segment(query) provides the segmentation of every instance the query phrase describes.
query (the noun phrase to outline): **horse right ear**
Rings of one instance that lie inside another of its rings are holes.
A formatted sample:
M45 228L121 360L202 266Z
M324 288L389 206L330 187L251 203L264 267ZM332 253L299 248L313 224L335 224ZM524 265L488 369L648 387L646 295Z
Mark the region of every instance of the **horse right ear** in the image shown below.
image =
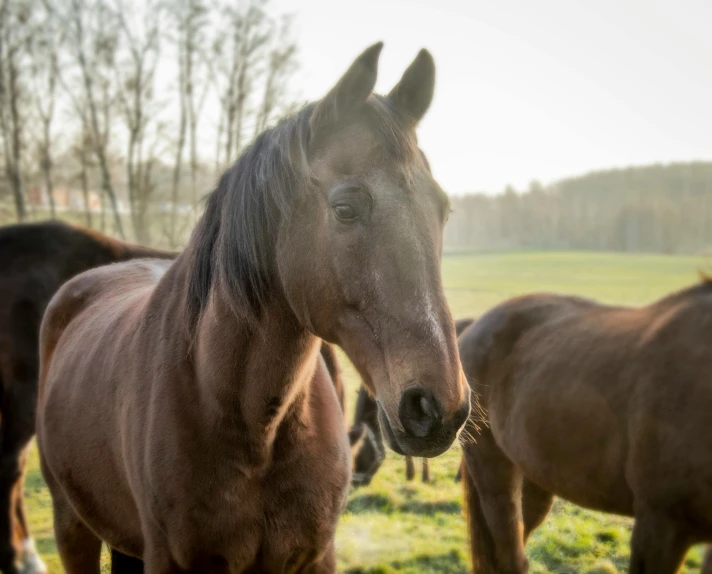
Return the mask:
M311 119L312 130L317 130L320 126L327 125L356 112L363 106L375 87L377 76L378 60L384 43L379 42L366 49L352 64L347 71L330 91L317 105Z

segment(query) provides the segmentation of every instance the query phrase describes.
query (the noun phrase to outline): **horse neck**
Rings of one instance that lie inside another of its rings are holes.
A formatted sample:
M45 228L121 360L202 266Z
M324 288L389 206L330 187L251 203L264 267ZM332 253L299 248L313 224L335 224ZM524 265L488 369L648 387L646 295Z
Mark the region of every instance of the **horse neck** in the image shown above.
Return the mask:
M202 400L208 409L212 428L223 438L232 439L246 444L252 464L258 465L268 460L278 430L289 413L290 422L295 416L301 424L306 424L308 416L307 407L311 381L315 370L320 340L301 327L284 298L279 296L270 298L261 313L258 326L251 326L235 314L218 288L214 290L198 324L194 348L195 368Z

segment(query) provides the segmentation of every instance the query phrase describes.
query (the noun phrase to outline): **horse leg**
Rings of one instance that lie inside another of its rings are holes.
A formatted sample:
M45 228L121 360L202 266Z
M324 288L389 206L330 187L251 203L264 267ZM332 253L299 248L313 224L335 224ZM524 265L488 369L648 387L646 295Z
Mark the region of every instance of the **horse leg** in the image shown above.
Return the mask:
M425 483L429 483L430 481L429 459L427 458L423 458L422 461L422 482Z
M23 483L25 452L34 433L36 391L37 387L36 382L21 381L14 378L11 373L4 373L2 379L2 439L0 445L0 570L6 574L14 574L20 571L21 548L32 545L22 507ZM16 366L16 370L21 370L22 365ZM22 510L18 514L18 503Z
M151 542L148 538L145 542L143 561L145 574L185 574L194 570L185 571L176 564L163 544L159 542ZM224 572L215 568L208 571L217 572Z
M24 500L24 485L27 454L29 447L26 447L21 456L21 476L15 486L13 497L15 512L15 523L16 539L21 540L21 561L23 574L46 574L47 568L36 549L34 541L30 536L29 529L26 518Z
M121 553L111 548L111 574L144 574L144 564L142 560Z
M54 516L54 528L57 547L66 574L100 574L100 559L102 543L81 520L58 488L53 488L52 493Z
M528 564L524 551L523 521L521 503L522 477L514 465L497 446L490 432L482 431L477 444L467 445L463 451L466 463L462 472L466 496L473 568L474 574L527 574Z
M636 512L631 545L631 554L629 570L629 574L674 574L678 571L691 544L689 539L677 523L664 515L649 511Z
M701 570L701 574L712 574L712 546L707 546Z
M415 476L415 470L413 458L409 456L406 456L406 480L409 481L413 480Z
M309 574L336 574L337 568L335 550L332 543L327 551L320 559L317 563L313 565L307 570Z
M522 487L522 511L524 526L524 538L525 544L531 534L544 520L552 508L554 497L552 494L542 489L527 479L524 479Z

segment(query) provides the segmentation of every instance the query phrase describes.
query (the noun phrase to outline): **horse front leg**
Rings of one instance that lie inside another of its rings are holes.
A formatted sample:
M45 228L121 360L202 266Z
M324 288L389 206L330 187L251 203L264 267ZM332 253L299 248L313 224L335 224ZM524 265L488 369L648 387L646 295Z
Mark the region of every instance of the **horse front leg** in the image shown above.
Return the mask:
M412 481L415 476L415 467L413 458L410 456L406 456L405 460L406 468L406 481Z
M304 574L335 574L337 570L336 563L336 555L333 541L329 546L328 550L315 562L306 569L304 570Z
M422 482L425 483L429 483L430 481L430 470L429 459L427 458L423 458L422 461Z
M528 563L524 550L523 520L521 502L522 476L516 467L503 453L488 430L483 430L476 443L463 446L463 453L466 463L463 469L462 477L466 496L467 514L469 522L470 544L474 574L527 574Z
M629 574L675 574L681 566L687 551L691 545L691 541L686 535L682 526L663 513L645 509L636 508L635 521L632 538Z

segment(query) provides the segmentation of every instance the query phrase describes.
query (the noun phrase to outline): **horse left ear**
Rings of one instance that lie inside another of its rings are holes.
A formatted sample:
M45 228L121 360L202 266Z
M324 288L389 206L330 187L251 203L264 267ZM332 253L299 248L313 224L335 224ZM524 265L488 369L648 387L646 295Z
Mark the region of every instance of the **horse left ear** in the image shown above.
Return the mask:
M367 49L356 59L337 83L318 104L312 116L312 128L317 128L323 125L348 117L359 110L365 103L372 92L376 82L379 56L383 46L383 42L378 42Z
M404 73L401 79L391 91L388 96L399 110L407 117L416 123L420 121L430 106L433 97L435 78L435 65L432 56L426 49L422 49L414 60Z

